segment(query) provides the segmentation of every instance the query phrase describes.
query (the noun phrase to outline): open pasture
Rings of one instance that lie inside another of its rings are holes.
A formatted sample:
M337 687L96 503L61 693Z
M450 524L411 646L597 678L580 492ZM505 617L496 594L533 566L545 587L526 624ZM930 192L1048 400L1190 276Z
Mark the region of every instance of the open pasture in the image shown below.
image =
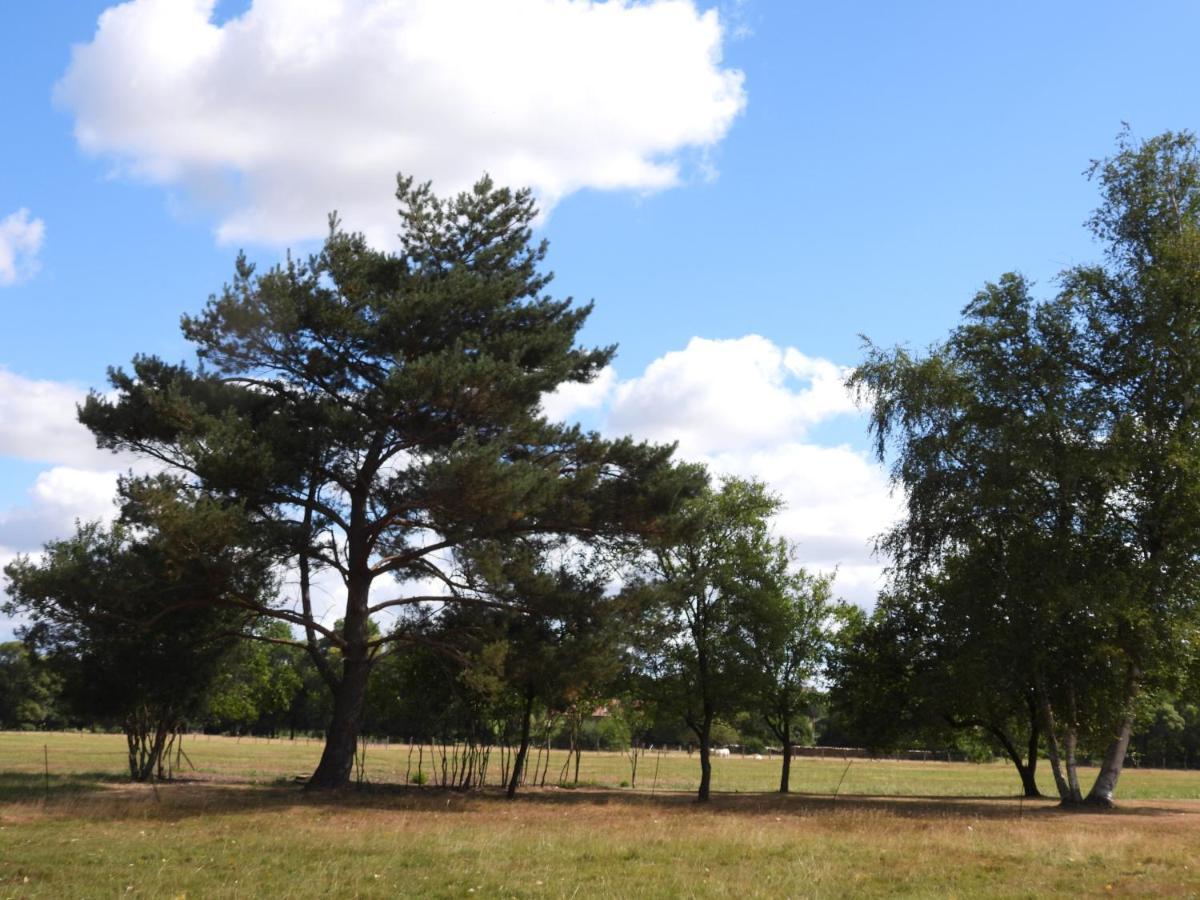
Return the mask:
M1052 801L1024 802L1015 797L1016 781L1004 766L913 762L797 760L792 797L771 795L778 762L735 758L717 761L714 801L700 808L689 797L697 762L681 753L663 756L654 796L649 793L656 756L643 760L638 792L617 787L629 770L621 754L584 754L583 788L529 790L512 804L493 791L464 793L400 786L408 748L368 748L365 789L334 797L310 797L286 781L315 763L318 743L194 737L184 746L198 769L187 780L154 788L121 782L123 738L104 735L1 734L0 739L0 897L143 896L730 896L985 896L1166 894L1200 896L1200 773L1133 770L1122 780L1121 808L1111 813L1063 814ZM831 793L844 774L839 797Z

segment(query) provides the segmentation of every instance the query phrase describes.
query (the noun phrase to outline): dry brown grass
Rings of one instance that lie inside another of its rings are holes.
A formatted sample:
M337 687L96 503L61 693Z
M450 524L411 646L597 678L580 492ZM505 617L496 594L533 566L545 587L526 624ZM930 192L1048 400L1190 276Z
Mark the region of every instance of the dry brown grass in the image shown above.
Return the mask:
M1066 813L1051 802L967 796L983 770L976 766L942 767L937 784L959 778L958 797L722 793L702 808L685 792L636 793L608 788L531 791L509 804L495 791L468 794L378 785L332 797L304 795L296 786L254 785L209 773L205 780L150 788L88 778L59 784L46 796L33 774L0 805L0 896L412 896L881 896L1200 895L1200 802L1164 799L1125 801L1116 812ZM900 778L920 768L881 762Z

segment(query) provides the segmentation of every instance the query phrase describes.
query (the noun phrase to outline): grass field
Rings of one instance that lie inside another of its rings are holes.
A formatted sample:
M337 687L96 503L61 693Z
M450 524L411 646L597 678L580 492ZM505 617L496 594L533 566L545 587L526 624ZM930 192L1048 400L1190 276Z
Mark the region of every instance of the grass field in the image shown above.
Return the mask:
M583 788L533 790L509 804L494 789L466 794L400 785L408 765L408 747L371 746L366 753L366 787L335 797L309 797L287 781L310 771L321 749L318 743L193 737L184 745L196 768L184 781L154 788L122 782L123 739L117 736L62 734L0 734L0 897L501 896L1030 896L1050 894L1200 896L1200 772L1130 770L1122 779L1116 812L1061 813L1051 801L1020 801L1015 778L1006 766L908 762L797 760L791 797L773 796L779 761L732 758L715 762L714 788L721 791L706 808L691 801L699 764L682 753L642 760L636 792L618 787L630 774L621 754L584 754Z

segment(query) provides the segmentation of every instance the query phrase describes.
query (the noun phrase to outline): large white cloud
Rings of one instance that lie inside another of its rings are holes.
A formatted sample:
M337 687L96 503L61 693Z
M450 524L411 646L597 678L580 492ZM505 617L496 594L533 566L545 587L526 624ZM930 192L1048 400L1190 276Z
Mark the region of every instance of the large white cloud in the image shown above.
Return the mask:
M732 340L692 339L685 349L668 353L649 364L641 375L621 382L610 372L590 387L549 396L543 405L563 419L603 403L604 431L659 441L678 441L680 456L705 463L714 474L759 478L781 497L786 505L776 522L778 532L796 545L797 561L812 571L837 572L836 591L842 598L871 607L881 585L882 563L872 555L874 538L895 522L901 511L899 499L890 494L886 473L862 450L844 445L829 446L812 442L812 428L837 416L857 415L857 408L843 385L846 369L827 360L808 356L797 349L780 347L762 336L752 335Z
M611 366L605 366L591 382L583 383L565 382L552 392L542 396L542 411L550 421L562 421L575 417L581 412L598 408L608 400L616 384L616 370Z
M108 470L125 467L132 462L132 457L115 455L108 451L97 449L94 436L77 421L76 406L88 396L86 390L67 383L21 376L0 366L0 456L95 470Z
M781 349L762 336L752 335L734 340L692 339L684 350L669 353L651 363L642 375L617 386L609 420L613 429L663 441L678 441L682 452L696 454L734 448L741 450L769 447L803 436L806 428L832 416L856 411L853 401L844 387L844 369L826 360L811 358L793 348Z
M111 520L117 512L114 500L118 475L116 471L99 472L60 466L40 472L28 492L29 500L27 504L0 510L0 547L25 552L35 550L51 539L66 537L70 534L76 521Z
M0 286L11 285L35 272L38 264L37 256L41 249L45 233L44 221L32 218L28 209L22 208L0 219Z
M244 14L223 23L213 21L215 0L132 0L104 11L92 42L76 47L56 98L76 116L75 135L85 150L114 157L123 171L161 184L182 184L219 212L218 237L279 243L323 234L327 213L336 207L346 223L381 242L397 231L392 192L396 170L432 181L442 193L464 188L486 170L499 182L534 187L545 209L579 188L657 190L680 182L688 157L699 160L722 139L745 104L742 73L721 65L723 29L716 10L700 11L692 0L505 0L255 0Z

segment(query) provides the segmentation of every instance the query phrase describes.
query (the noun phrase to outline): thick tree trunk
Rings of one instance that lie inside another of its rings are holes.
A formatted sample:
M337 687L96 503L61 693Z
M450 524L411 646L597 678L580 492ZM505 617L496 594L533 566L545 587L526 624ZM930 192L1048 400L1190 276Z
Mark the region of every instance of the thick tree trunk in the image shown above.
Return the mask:
M306 785L307 790L331 790L347 786L350 782L355 760L368 679L369 665L364 653L360 658L352 659L348 654L343 663L343 672L334 700L333 716L326 735L326 740L319 764Z
M1108 807L1113 807L1115 787L1120 776L1132 733L1132 715L1128 714L1124 717L1117 735L1107 749L1097 778L1087 797L1087 803Z
M370 666L367 647L368 627L367 604L368 580L352 584L348 590L347 614L344 621L343 633L346 644L343 653L342 675L336 686L332 719L326 735L326 741L319 764L306 786L306 790L333 790L346 787L350 782L354 766L366 695Z
M530 739L531 723L534 694L531 690L526 693L526 702L523 714L520 743L509 782L507 788L506 795L509 800L514 799L519 785L527 756Z
M1042 797L1036 781L1036 756L1030 765L1018 765L1017 767L1022 784L1023 794L1024 798L1038 798Z

